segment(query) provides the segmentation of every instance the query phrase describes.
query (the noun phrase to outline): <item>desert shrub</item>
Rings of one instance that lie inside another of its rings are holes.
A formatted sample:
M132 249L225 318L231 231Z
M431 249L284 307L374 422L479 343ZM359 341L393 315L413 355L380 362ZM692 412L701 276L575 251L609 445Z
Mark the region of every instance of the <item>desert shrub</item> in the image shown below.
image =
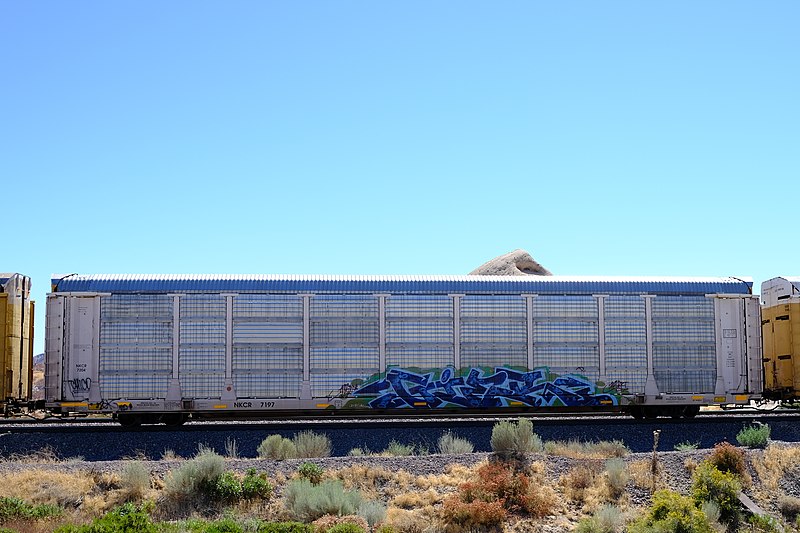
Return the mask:
M322 480L325 471L317 464L309 462L304 462L299 466L298 471L299 476L303 479L305 479L312 483L312 485L318 485Z
M653 495L653 504L647 513L630 525L628 529L629 533L714 533L714 530L702 510L698 509L692 499L681 495L675 492L666 490L658 490Z
M269 499L273 491L273 487L267 479L264 473L258 474L254 468L249 468L242 480L242 497L247 500L262 499Z
M727 442L717 443L708 458L709 462L722 472L728 472L733 474L742 479L746 474L745 454L743 450L734 446Z
M227 471L221 474L214 479L209 481L204 485L203 489L210 498L215 501L227 503L232 503L241 499L243 495L242 484L240 479L233 472Z
M764 448L768 445L771 430L769 425L765 424L757 424L759 425L744 427L737 435L737 441L740 445L752 448Z
M468 440L454 435L448 431L441 436L438 441L438 449L441 454L466 454L474 452L474 445Z
M2 497L0 500L0 524L10 520L19 520L38 519L56 516L60 515L63 511L60 507L53 505L46 504L32 505L19 498L13 497Z
M587 490L594 485L598 474L598 470L590 464L579 464L574 467L563 477L561 482L565 489L566 495L576 501L580 502L584 501Z
M781 514L791 520L793 520L800 515L800 498L795 497L783 494L778 496L777 507Z
M310 430L298 433L292 440L295 447L297 458L310 458L329 457L331 453L331 439L326 435L318 434Z
M220 519L211 521L198 523L196 527L190 527L191 533L244 533L246 530L244 526L231 517L224 517Z
M698 466L693 474L692 483L692 498L699 503L711 501L719 505L720 520L725 523L734 526L739 523L740 515L738 496L741 486L735 475L729 472L722 472L709 462L705 461Z
M681 452L696 450L699 446L699 442L694 442L684 441L673 446L676 451L683 451Z
M533 425L531 421L523 418L519 420L516 424L510 421L500 421L493 426L491 440L491 448L493 452L502 457L507 457L521 455L528 453L540 452L544 449L541 438L533 432Z
M69 525L55 529L55 533L110 533L114 532L131 533L156 533L160 530L152 521L149 513L150 505L139 506L132 503L126 503L101 517L94 520L91 524L79 526Z
M626 464L622 459L616 458L606 460L605 467L607 485L610 493L613 498L619 498L623 493L630 478Z
M228 436L225 442L225 455L230 458L238 458L239 456L238 448L238 444L235 438Z
M603 458L624 457L631 452L624 443L618 440L590 442L584 442L577 440L570 440L568 441L548 441L544 443L544 452L549 455L553 455L577 458Z
M624 517L619 508L613 505L602 505L592 516L582 519L578 524L575 530L576 533L621 533L625 524Z
M374 528L379 523L384 521L386 516L386 506L381 502L373 500L368 500L361 503L358 508L358 515L365 519L370 528Z
M167 496L173 499L186 499L203 493L215 484L217 479L223 474L225 465L223 457L208 449L204 448L199 451L195 458L182 465L176 470L170 473L165 480L164 491Z
M372 455L372 453L369 449L365 448L357 447L350 450L347 455L353 457L360 457L365 456Z
M146 467L139 461L131 461L125 463L120 478L120 484L128 499L141 499L146 492L150 487L150 473Z
M414 445L408 445L400 443L394 440L391 440L387 447L382 453L389 456L409 456L414 455L415 447Z
M747 521L750 527L750 531L754 533L782 533L783 529L779 521L774 518L767 515L756 514L750 516Z
M259 525L258 533L314 533L314 529L311 525L299 522L270 522Z
M297 452L296 447L293 441L280 435L275 434L269 436L260 443L257 449L258 457L263 458L278 460L292 459L297 457Z
M448 524L454 524L466 529L472 529L485 530L501 526L506 520L507 512L501 501L488 502L480 500L466 502L454 495L449 497L444 501L441 512L442 520Z
M345 491L341 482L337 480L328 480L316 485L305 479L291 480L286 486L284 492L286 508L297 518L309 522L317 519L325 515L341 516L354 514L361 503L361 495L359 491Z

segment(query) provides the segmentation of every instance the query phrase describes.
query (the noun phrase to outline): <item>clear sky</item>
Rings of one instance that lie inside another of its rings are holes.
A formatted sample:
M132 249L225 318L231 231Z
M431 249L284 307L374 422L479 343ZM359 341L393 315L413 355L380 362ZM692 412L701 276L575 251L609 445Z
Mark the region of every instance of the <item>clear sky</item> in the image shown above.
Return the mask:
M37 1L0 1L0 169L3 233L0 269L32 276L38 309L37 351L43 350L45 297L51 273L243 273L464 274L495 256L523 247L554 274L751 276L757 284L776 275L800 275L798 200L800 181L800 1L670 1L476 2L464 1Z

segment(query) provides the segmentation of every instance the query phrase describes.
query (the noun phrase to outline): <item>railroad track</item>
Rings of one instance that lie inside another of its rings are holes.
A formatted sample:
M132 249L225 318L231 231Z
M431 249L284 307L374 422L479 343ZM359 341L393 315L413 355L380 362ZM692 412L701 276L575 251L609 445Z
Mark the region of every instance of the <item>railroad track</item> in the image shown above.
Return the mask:
M17 423L0 425L0 458L34 454L46 449L48 454L63 458L80 457L91 461L114 460L132 457L160 458L169 451L184 457L194 456L200 445L209 446L223 454L233 446L241 457L256 457L258 445L269 435L276 433L290 438L302 430L327 434L331 439L334 455L347 455L354 447L378 452L385 449L391 441L415 445L418 450L435 452L438 438L447 431L473 442L476 451L490 451L491 431L497 419L488 418L424 419L351 419L331 419L267 421L191 422L179 427L155 426L124 428L110 421L90 421L37 424ZM745 427L758 423L770 425L773 440L800 442L800 413L720 414L700 414L692 420L663 418L642 421L620 416L586 417L531 417L535 431L543 440L620 441L633 451L642 452L652 450L654 431L660 431L659 450L671 451L678 443L691 443L707 449L724 440L735 443L737 433Z

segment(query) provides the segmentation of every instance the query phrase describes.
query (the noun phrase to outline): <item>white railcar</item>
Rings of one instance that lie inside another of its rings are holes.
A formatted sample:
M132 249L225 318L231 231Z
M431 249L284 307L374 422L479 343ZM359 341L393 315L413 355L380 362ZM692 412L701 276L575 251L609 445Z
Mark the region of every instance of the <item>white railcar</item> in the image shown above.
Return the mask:
M46 362L46 403L56 411L113 413L122 423L181 423L189 417L262 417L326 411L345 414L415 410L427 412L568 409L622 410L637 416L693 416L705 405L746 404L760 395L762 384L759 302L750 281L733 278L600 278L549 276L312 276L72 275L55 279L47 301Z

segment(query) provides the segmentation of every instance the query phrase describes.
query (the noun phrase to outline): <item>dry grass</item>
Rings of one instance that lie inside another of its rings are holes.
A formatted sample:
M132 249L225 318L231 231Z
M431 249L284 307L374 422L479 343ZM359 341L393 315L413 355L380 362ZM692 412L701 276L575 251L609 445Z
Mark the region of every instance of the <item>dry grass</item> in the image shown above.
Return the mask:
M581 504L588 503L589 496L597 492L600 484L600 479L601 465L596 462L587 462L574 467L558 481L566 497L575 502Z
M610 441L586 442L575 440L567 441L546 441L544 444L544 452L550 455L562 456L577 459L603 459L625 457L629 452L628 448L620 441Z
M408 492L397 495L390 502L390 506L408 510L440 504L444 500L444 495L431 488L422 492Z
M96 483L94 478L91 474L84 472L69 473L39 469L31 469L0 475L0 497L17 497L33 504L45 504L58 505L65 508L74 508L80 506L88 495L95 489Z
M663 468L660 463L656 463L656 473L653 472L653 462L649 459L644 459L631 462L628 465L628 470L630 474L631 480L637 487L651 491L668 488L663 475Z
M751 462L764 488L770 491L776 491L779 487L779 480L791 469L800 465L800 447L792 446L779 445L775 443L771 443L763 452L752 451L753 455L763 454L759 460L754 457Z

